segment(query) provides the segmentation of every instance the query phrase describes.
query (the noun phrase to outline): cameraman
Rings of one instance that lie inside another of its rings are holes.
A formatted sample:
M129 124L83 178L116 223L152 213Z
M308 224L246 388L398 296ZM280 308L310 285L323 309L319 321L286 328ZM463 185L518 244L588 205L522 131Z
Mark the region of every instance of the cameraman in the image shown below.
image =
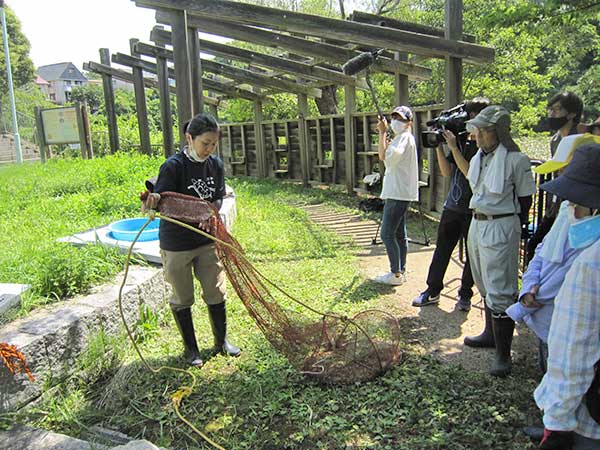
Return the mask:
M466 177L469 167L469 162L478 150L475 140L458 138L451 131L445 128L443 135L451 153L447 156L441 146L436 147L437 160L441 172L444 177L451 177L451 184L439 223L435 249L427 277L427 289L412 301L412 305L418 307L439 303L440 292L443 288L443 280L453 251L461 237L466 239L471 219L471 212L469 208L469 203L472 193ZM474 283L471 272L468 254L463 270L460 289L458 295L458 308L463 311L469 311L471 307L472 288ZM489 105L489 99L477 97L463 105L469 119L473 118L483 109Z

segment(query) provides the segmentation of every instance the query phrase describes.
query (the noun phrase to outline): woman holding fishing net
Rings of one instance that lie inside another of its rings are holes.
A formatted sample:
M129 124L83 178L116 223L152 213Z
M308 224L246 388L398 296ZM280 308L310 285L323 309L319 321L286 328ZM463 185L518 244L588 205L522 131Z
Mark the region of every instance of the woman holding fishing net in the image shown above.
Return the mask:
M202 286L202 297L207 305L214 338L214 350L232 356L239 356L241 350L227 341L225 274L213 241L207 237L168 221L161 220L159 231L161 255L166 280L172 285L173 294L170 300L170 306L182 337L188 362L194 367L201 367L203 363L198 349L191 312L191 308L194 303L194 275ZM174 192L199 198L211 203L218 211L225 195L224 163L214 153L217 147L220 135L219 125L212 115L202 113L195 116L184 125L187 145L179 152L167 159L160 168L158 179L146 201L146 208L155 210L161 198L160 194L164 192ZM216 218L213 216L202 224L192 223L188 224L207 232L211 230L211 222Z

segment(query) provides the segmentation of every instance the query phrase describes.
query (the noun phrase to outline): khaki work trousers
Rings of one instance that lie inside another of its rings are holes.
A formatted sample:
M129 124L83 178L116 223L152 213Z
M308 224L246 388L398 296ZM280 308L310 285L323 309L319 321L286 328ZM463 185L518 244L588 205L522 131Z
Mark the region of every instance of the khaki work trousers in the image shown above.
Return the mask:
M224 302L226 293L225 286L225 274L221 263L218 258L215 245L215 243L204 245L192 250L184 251L173 251L161 250L161 254L165 279L173 286L173 294L170 301L171 307L175 310L191 307L194 303L194 275L200 282L202 289L202 297L207 305L215 305Z
M485 298L486 303L493 313L503 314L509 306L514 303L518 294L518 265L520 234L520 224L518 215L489 220L477 220L473 218L469 229L467 245L473 278L481 296Z

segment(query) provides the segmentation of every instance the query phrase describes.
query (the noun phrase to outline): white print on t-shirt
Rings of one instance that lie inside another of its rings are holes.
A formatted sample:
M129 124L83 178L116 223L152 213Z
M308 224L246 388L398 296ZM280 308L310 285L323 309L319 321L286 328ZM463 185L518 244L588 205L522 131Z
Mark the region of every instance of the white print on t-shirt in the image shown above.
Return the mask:
M215 182L214 178L209 176L205 181L201 179L196 179L192 178L192 184L187 187L189 189L193 189L201 199L206 199L211 198L216 190L214 186Z

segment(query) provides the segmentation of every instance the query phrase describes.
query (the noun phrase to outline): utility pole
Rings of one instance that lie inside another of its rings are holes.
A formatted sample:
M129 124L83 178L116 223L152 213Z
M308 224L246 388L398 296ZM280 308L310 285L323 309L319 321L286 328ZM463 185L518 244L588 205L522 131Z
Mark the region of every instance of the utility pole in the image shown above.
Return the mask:
M7 73L7 78L9 95L13 122L13 128L15 143L17 162L20 165L23 161L20 138L18 130L17 114L14 95L12 75L9 51L6 18L4 6L4 0L0 0L0 19L2 23L2 29L4 48Z

